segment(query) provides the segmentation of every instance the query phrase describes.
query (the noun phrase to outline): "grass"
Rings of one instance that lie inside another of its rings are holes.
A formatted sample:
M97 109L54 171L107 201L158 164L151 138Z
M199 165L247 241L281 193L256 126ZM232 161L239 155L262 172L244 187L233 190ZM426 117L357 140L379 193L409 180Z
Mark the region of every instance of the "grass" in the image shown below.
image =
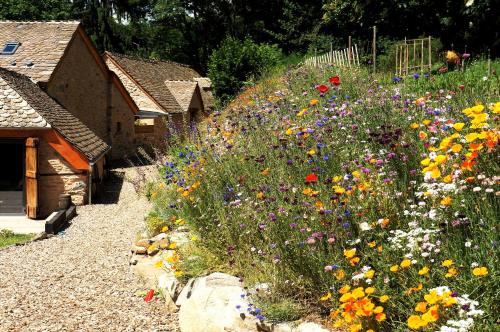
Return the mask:
M10 231L6 230L0 230L0 248L16 244L18 244L29 241L33 236L33 234L16 234Z
M197 238L194 246L202 255L189 251L181 253L182 263L178 265L190 276L216 270L230 272L243 278L249 287L259 283L269 284L271 293L256 303L267 320L288 320L299 315L318 314L329 325L353 330L406 331L411 326L426 330L438 330L452 320L464 325L468 316L475 322L465 330L498 330L500 275L497 262L500 257L498 225L499 215L498 115L500 98L498 76L486 76L486 61L477 61L465 70L414 78L410 76L397 83L390 74L373 75L363 69L347 71L329 67L317 69L300 68L267 77L235 98L223 112L214 114L207 123L203 142L176 146L167 152L168 161L160 171L163 179L150 188L155 217L174 227L179 224L186 225ZM329 84L329 77L340 76L341 85ZM323 94L318 91L319 84L329 88ZM500 64L497 60L492 67L498 72ZM192 255L203 259L188 260ZM469 311L460 310L465 304Z

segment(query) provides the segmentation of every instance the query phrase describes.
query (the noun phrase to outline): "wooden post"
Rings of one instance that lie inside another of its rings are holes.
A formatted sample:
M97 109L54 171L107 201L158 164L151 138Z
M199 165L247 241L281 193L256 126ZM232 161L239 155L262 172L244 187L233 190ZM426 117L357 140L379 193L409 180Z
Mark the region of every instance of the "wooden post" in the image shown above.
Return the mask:
M398 73L398 52L399 46L400 45L396 44L395 60L395 74L397 77Z
M352 51L352 38L349 34L348 41L348 54L349 64L351 64L352 58L351 49Z
M333 65L333 43L330 43L330 58Z
M432 51L431 40L431 36L429 36L428 39L428 49L429 65L429 73L431 72L432 64Z
M405 46L401 45L399 46L401 46L399 62L399 76L402 76L402 72L403 52L403 47Z
M36 219L38 216L39 209L38 198L38 148L39 138L26 138L25 149L25 175L26 197L26 205L27 215L29 218Z
M421 39L421 63L420 68L421 74L423 74L424 60L424 39Z
M406 52L406 56L405 61L406 65L405 74L408 75L409 75L409 44L407 44L405 43Z
M372 50L373 71L375 74L376 70L376 26L373 26L373 33Z
M317 61L317 49L315 49L314 54L314 65L316 68L318 64Z
M416 73L417 64L416 59L416 41L414 38L413 43L413 67L412 67Z
M357 44L355 44L355 50L357 62L357 66L359 67L360 66L359 59L359 55L358 51Z

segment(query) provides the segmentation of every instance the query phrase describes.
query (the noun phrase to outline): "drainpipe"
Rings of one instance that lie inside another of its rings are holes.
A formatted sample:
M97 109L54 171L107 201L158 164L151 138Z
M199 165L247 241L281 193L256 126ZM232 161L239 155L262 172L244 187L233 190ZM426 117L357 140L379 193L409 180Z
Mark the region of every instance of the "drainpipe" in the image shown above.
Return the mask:
M89 183L88 185L89 191L89 195L88 204L91 205L92 203L92 172L94 164L93 162L90 162L89 177L88 175L89 181L88 179Z

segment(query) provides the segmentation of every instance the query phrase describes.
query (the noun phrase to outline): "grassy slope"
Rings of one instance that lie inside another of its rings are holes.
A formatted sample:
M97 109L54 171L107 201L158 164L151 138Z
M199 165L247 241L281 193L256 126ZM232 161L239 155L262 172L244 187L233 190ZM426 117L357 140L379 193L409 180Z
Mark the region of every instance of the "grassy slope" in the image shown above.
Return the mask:
M443 191L445 175L460 169L470 143L465 138L466 133L477 132L462 110L475 104L499 101L499 84L496 75L484 80L486 64L481 61L465 71L406 80L395 85L388 75L371 76L365 71L341 71L331 68L316 70L303 69L291 71L280 77L270 77L238 97L223 115L214 116L208 128L209 136L203 147L179 147L170 151L170 163L163 171L169 184L153 188L156 215L169 222L186 223L200 239L195 245L197 255L210 258L196 265L197 272L213 269L224 270L243 276L249 285L258 282L271 283L274 293L264 296L263 302L286 303L280 307L265 305L275 315L284 318L283 307L294 312L297 302L301 309L323 313L335 310L340 304L338 291L341 286L362 287L375 286L374 303L383 306L388 319L384 322L375 322L374 315L362 320L363 327L378 330L407 330L407 317L416 313L414 308L432 288L445 285L459 294L467 294L480 301L480 308L486 312L476 323L476 330L495 329L500 309L499 299L498 242L498 180L494 180L499 170L496 151L482 146L473 168L456 173L452 181L458 189L451 192ZM454 130L451 126L460 121L466 125L454 142L463 144L463 152L453 153L448 148L437 152L447 156L446 162L439 166L443 174L434 181L437 188L424 187L421 161L430 155L429 147L436 146ZM339 75L342 83L321 96L315 88L318 84L327 84L331 75ZM474 277L470 271L475 264L489 268L487 277ZM449 318L456 318L456 311L441 307L439 326ZM390 272L389 267L401 264L406 256L413 260L409 268L398 267L399 272ZM401 247L390 243L395 231L405 232ZM498 117L489 112L489 128L498 128ZM408 235L415 227L430 231L428 235ZM363 266L376 272L372 278L363 277ZM319 177L317 182L305 183L306 176L313 173ZM385 304L377 302L379 297L388 294L392 299ZM410 248L404 246L416 238L424 238ZM442 267L443 260L453 260L452 266ZM424 275L417 273L427 266L431 271ZM427 190L435 191L434 195L420 195ZM497 61L493 65L498 71L500 65ZM442 203L447 196L451 201Z
M19 243L25 242L31 239L33 235L25 234L15 234L8 232L3 231L5 232L0 232L0 248Z

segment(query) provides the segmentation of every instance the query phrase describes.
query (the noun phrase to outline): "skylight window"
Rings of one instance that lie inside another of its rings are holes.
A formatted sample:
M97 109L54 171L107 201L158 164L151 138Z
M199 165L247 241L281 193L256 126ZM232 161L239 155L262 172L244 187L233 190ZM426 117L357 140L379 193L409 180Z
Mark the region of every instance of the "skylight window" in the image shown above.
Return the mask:
M7 42L4 46L1 52L2 55L11 55L15 53L20 44L19 42Z

